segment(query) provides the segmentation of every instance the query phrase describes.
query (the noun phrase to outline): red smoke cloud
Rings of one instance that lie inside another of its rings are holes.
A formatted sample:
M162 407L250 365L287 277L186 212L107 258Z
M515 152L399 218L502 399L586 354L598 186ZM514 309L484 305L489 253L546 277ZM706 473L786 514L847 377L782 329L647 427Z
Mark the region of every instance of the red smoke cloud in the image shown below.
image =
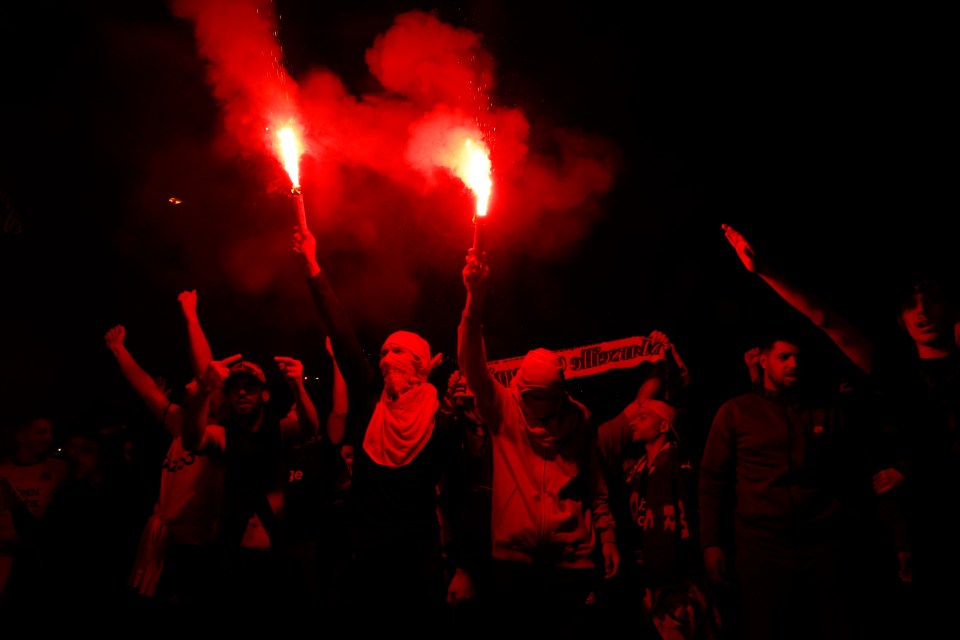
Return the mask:
M355 308L356 321L387 317L396 325L412 322L422 300L419 285L436 271L457 282L463 255L472 242L473 195L447 167L445 155L452 143L468 137L484 141L491 155L493 188L487 220L486 246L489 251L530 255L547 260L563 256L584 239L602 210L600 199L612 187L618 168L618 149L614 142L573 130L538 131L519 109L498 107L493 100L497 66L477 33L442 22L433 14L414 10L397 16L389 30L375 37L364 59L380 88L356 95L330 68L314 68L295 81L283 68L276 16L271 3L254 0L172 0L174 14L193 23L197 51L207 65L207 79L222 110L222 124L238 155L262 156L268 169L260 178L264 191L278 192L290 187L274 148L273 130L293 118L301 128L305 149L300 169L309 226L319 237L321 258L331 272L345 303ZM257 254L259 259L278 254L288 245L294 205L273 236L259 236L274 248ZM260 267L236 284L246 290L269 287L271 271L280 279L281 265L273 269ZM248 265L249 242L238 242L221 252L221 264ZM532 129L538 146L530 144Z

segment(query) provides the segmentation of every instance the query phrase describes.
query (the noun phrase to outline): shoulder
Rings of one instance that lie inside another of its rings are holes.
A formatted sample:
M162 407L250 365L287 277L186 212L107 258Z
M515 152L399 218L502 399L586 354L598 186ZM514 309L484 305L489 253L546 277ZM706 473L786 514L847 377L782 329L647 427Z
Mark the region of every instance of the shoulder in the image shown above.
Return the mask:
M761 399L759 394L752 392L746 392L731 398L721 403L717 411L717 415L724 414L738 411L742 407L755 403Z
M226 429L220 425L208 425L205 431L203 439L200 446L201 449L216 450L223 451L226 447Z

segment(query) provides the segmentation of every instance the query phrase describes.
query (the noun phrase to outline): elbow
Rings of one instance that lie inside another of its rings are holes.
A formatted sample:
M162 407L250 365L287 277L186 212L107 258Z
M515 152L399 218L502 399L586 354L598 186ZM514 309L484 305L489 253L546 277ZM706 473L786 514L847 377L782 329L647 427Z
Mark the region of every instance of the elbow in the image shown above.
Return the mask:
M811 322L817 327L822 330L828 330L832 325L830 315L826 310L820 307L814 307L809 311L808 316Z

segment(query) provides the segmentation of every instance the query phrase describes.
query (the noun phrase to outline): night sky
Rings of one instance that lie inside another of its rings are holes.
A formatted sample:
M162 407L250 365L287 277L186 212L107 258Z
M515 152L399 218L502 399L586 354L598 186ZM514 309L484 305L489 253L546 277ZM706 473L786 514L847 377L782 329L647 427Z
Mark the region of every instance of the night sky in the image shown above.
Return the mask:
M747 387L741 354L770 322L808 326L742 265L723 237L721 222L739 227L767 259L823 294L870 330L882 331L890 321L882 297L892 277L924 261L952 268L956 206L944 187L954 162L955 76L943 17L931 14L800 12L741 13L655 10L619 3L435 2L274 3L285 90L299 90L318 144L303 161L303 192L311 227L318 236L320 260L372 354L391 330L420 331L447 360L432 380L441 390L455 358L456 329L465 296L459 274L473 238L471 196L452 176L423 176L405 162L406 120L436 113L438 88L382 75L411 71L403 46L441 56L446 36L476 40L464 69L481 68L489 85L476 95L454 94L460 108L476 107L494 146L494 187L485 240L492 271L485 323L490 359L519 356L532 347L567 348L662 330L674 340L711 405ZM0 424L34 412L52 415L62 423L123 418L137 407L102 342L111 325L126 325L128 348L147 370L181 386L190 376L177 293L197 288L201 321L217 356L239 353L265 363L277 354L299 357L324 395L330 362L289 240L296 213L275 158L249 145L245 108L225 96L209 55L255 55L262 43L242 40L230 14L254 2L132 2L6 3L1 11L3 143L0 168ZM632 397L637 373L629 370L582 380L573 389L603 419ZM399 18L417 10L439 37L422 30L390 41ZM182 9L216 17L202 35ZM810 329L812 351L830 362L832 350ZM277 82L250 77L248 87L267 90ZM440 67L436 82L456 81Z

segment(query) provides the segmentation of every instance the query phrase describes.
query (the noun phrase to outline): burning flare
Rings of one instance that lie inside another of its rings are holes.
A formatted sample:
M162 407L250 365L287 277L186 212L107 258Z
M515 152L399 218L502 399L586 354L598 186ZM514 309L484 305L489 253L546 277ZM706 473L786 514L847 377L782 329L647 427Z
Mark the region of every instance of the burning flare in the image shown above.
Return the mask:
M279 130L277 134L279 143L279 150L282 163L291 180L291 184L293 192L298 192L300 188L299 167L299 159L302 153L302 146L296 133L291 125L287 125Z
M299 139L292 125L286 125L277 132L280 157L283 165L291 180L291 192L296 200L298 223L302 230L307 228L307 222L300 182L299 171L299 159L302 154L303 149Z
M486 215L492 187L491 170L491 164L488 151L482 143L474 143L469 137L465 142L465 150L463 155L457 162L454 171L476 195L476 218L480 218Z

